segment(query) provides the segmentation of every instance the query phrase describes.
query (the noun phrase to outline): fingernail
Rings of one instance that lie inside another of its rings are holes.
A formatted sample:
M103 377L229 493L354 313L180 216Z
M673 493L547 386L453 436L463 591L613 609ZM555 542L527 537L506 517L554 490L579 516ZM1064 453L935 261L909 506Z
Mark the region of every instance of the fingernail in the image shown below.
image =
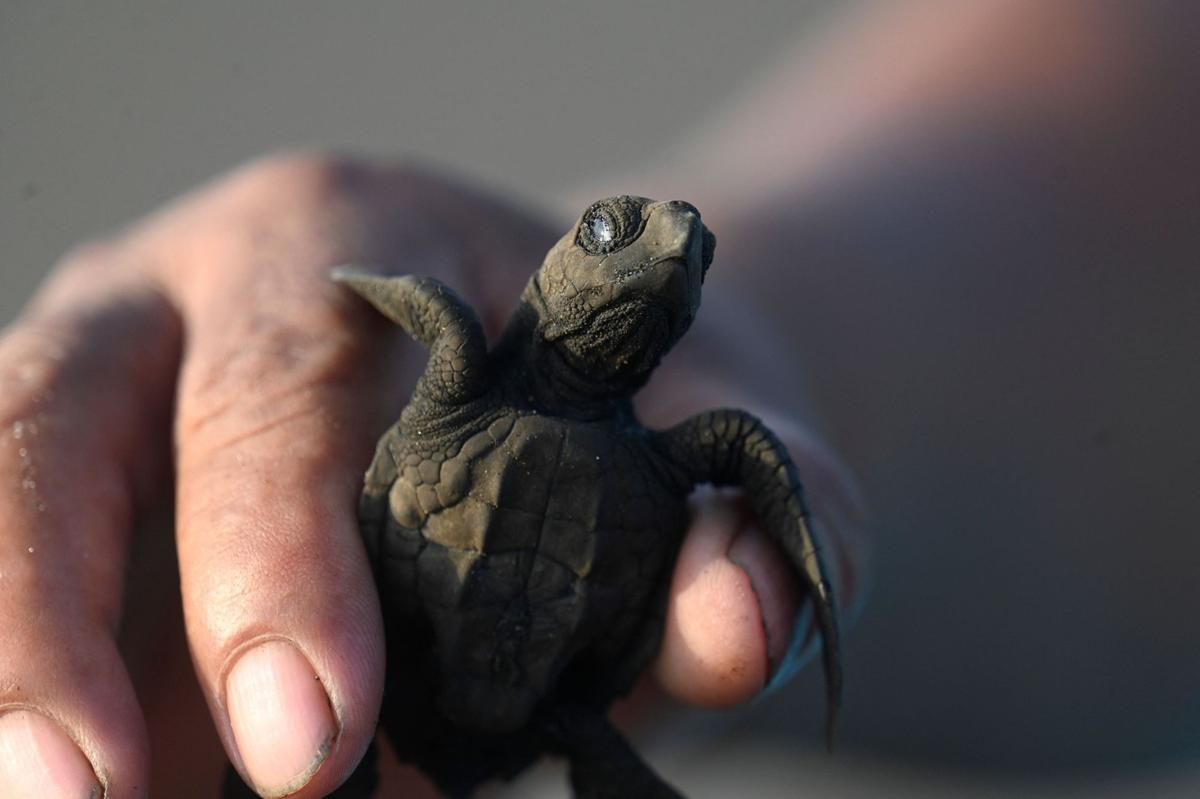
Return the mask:
M53 721L41 714L25 710L16 710L0 716L0 795L8 799L100 799L102 790L90 763L64 730Z
M329 754L336 731L329 699L316 673L305 657L292 644L276 640L260 644L239 657L226 679L227 704L237 749L253 786L267 798L281 797L297 791L309 782Z
M734 540L727 553L727 557L745 572L757 597L767 641L768 673L774 675L787 654L794 637L794 620L801 604L801 597L784 556L757 525L751 524L744 527Z

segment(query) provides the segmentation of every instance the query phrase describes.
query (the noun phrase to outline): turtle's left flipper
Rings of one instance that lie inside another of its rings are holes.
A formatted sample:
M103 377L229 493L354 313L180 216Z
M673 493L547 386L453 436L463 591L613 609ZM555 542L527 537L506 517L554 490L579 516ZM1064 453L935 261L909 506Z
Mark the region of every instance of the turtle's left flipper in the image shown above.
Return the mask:
M392 277L376 275L351 266L340 266L331 271L332 278L355 292L416 339L430 348L430 357L410 403L430 403L436 406L457 406L476 398L486 387L485 363L487 355L486 340L477 314L457 293L435 278L406 276Z
M838 626L832 590L813 537L798 475L785 447L759 419L742 410L720 409L699 414L658 435L662 448L674 464L686 474L693 484L709 483L742 488L766 531L784 550L799 574L813 606L822 638L827 697L826 740L831 745L837 710L840 704L842 684Z

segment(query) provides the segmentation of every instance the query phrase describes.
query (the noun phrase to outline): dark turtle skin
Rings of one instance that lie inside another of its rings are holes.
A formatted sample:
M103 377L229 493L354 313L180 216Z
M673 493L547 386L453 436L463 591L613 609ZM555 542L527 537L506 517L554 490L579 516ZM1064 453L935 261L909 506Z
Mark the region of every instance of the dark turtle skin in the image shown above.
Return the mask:
M665 431L651 431L637 421L630 399L694 320L716 241L691 204L624 196L595 202L552 249L529 283L499 343L489 352L477 315L457 294L433 278L386 278L343 267L334 276L431 349L428 364L398 422L383 435L366 476L359 517L381 596L390 648L382 723L400 757L416 763L450 796L467 796L486 779L513 776L545 753L565 756L576 797L677 797L607 722L606 713L654 657L661 638L672 571L688 521L686 499L698 483L740 486L766 529L790 559L814 606L823 644L830 726L840 695L840 666L834 601L807 518L800 482L784 447L759 420L742 410L710 410ZM374 788L369 761L335 796L368 796Z

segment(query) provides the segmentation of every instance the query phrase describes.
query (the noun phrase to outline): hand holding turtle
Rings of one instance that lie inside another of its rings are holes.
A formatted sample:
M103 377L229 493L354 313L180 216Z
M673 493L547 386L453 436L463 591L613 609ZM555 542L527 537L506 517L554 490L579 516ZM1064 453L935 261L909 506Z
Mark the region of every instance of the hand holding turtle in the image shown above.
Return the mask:
M378 581L390 643L382 722L398 754L419 764L450 796L466 796L490 777L515 775L545 750L567 756L576 798L679 796L639 759L606 720L610 703L627 692L658 650L663 635L668 587L688 520L684 501L697 484L737 485L798 575L816 618L824 655L830 742L842 685L838 623L832 588L813 533L795 467L781 442L759 419L740 409L707 410L661 432L641 425L631 399L695 320L716 242L694 205L624 195L595 202L553 248L527 285L502 337L490 352L475 311L450 288L432 277L387 277L343 267L333 274L430 350L427 366L398 422L382 437L366 476L359 520Z
M228 755L265 795L324 796L349 775L374 734L383 682L383 638L379 604L353 513L362 467L424 356L327 279L329 265L349 261L380 263L394 273L432 274L461 289L492 333L508 314L521 284L553 238L548 229L517 212L432 178L304 156L288 156L257 163L190 196L118 236L72 254L0 342L0 580L0 784L6 795L52 796L51 774L61 795L85 795L97 785L112 799L144 795L153 773L155 793L172 793L171 780L215 779L221 753L195 700L203 698ZM731 704L757 693L787 644L797 589L751 530L740 533L728 511L696 520L683 548L657 673L668 691L691 703ZM151 531L147 513L174 494L180 583L175 584L172 553ZM837 482L835 464L816 449L792 452L811 486ZM188 674L185 643L200 682L198 694ZM185 628L171 609L181 592Z

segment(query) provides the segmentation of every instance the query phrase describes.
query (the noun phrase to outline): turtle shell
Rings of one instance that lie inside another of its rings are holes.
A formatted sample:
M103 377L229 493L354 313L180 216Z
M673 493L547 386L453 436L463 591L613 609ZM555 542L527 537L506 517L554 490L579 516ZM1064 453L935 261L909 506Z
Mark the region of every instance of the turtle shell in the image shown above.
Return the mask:
M442 717L465 729L489 733L516 730L527 724L541 701L581 701L604 706L622 692L655 651L661 630L664 591L686 524L687 483L651 445L646 430L611 419L587 422L507 409L439 435L396 427L385 441L397 468L375 554L381 594L388 616L420 623L430 634L421 669Z

